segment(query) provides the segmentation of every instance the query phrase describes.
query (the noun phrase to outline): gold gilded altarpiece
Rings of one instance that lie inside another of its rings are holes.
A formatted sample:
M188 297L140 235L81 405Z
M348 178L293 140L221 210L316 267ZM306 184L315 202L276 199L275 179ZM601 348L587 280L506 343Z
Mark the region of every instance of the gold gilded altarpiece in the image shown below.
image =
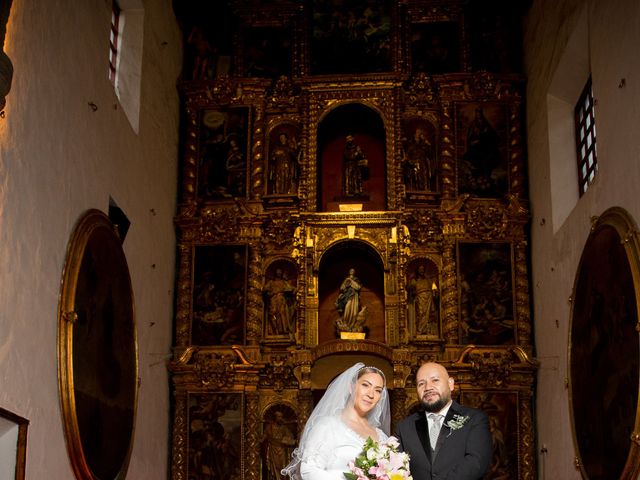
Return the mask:
M291 74L271 79L243 75L241 60L230 75L188 78L181 82L183 137L178 215L175 220L178 239L177 292L173 357L171 363L173 407L171 474L177 480L226 477L253 480L277 479L269 462L274 434L291 450L319 396L332 378L357 360L378 366L387 374L394 424L418 406L413 378L422 361L433 360L443 363L456 380L456 399L490 414L495 453L488 478L536 479L534 418L532 408L537 363L533 355L529 287L525 145L522 125L524 80L518 73L473 71L461 2L436 7L427 2L406 6L402 17L394 16L398 31L433 21L460 24L459 72L447 73L413 72L407 46L408 35L393 37L390 72L312 75L304 34L309 19L296 8L268 10L261 16L239 9L241 24L263 28L291 27L295 38ZM335 302L343 280L351 268L362 275L361 304L367 308L359 328L365 339L341 339ZM367 159L361 192L345 192L346 136L352 134ZM422 154L430 173L420 178L412 169ZM285 158L295 165L283 178L276 170L278 160Z

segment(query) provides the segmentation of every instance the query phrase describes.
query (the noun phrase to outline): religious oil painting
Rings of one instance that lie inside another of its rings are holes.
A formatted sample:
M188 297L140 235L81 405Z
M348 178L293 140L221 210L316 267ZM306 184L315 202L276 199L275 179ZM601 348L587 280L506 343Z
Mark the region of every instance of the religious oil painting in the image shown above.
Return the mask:
M133 295L128 266L116 228L105 214L97 210L89 210L79 220L70 239L64 271L58 316L59 332L58 356L59 360L59 380L65 432L71 464L77 478L123 479L126 475L133 439L138 387L136 327L134 317Z
M435 262L427 258L421 258L411 261L407 267L407 296L408 318L411 329L417 337L425 336L438 337L439 331L440 306L439 283L439 271Z
M263 416L263 431L261 447L262 471L262 480L282 480L281 470L288 465L291 460L293 451L296 446L298 441L297 432L297 415L291 407L283 404L276 404L268 408Z
M507 243L461 243L458 246L459 271L458 277L461 335L461 343L481 345L500 345L513 344L515 340L515 328L513 302L512 258L511 245Z
M392 57L392 9L390 0L313 0L312 5L312 36L310 44L311 75L351 73L374 73L391 71Z
M416 23L411 26L411 64L413 73L424 72L430 74L450 73L460 71L460 54L459 27L458 22L430 22L426 23Z
M437 142L436 129L430 121L420 117L412 117L404 120L403 127L402 171L406 192L435 192L437 188Z
M482 198L495 198L504 196L507 192L508 186L508 130L506 109L505 105L493 103L459 103L456 109L456 143L458 172L457 173L459 194L467 193Z
M228 19L234 15L227 1L211 2L179 1L181 2L173 2L173 9L177 16L182 19L183 24L181 29L184 33L183 40L184 50L182 79L197 81L211 80L221 77L231 75L233 71L233 54L234 28L237 23Z
M246 197L247 191L247 157L249 137L248 130L250 119L250 111L248 107L231 107L223 109L209 109L201 111L200 120L200 135L198 173L198 194L201 199L221 199L242 198Z
M489 424L492 440L493 454L489 469L484 478L486 480L510 480L519 478L518 473L518 394L511 392L479 392L463 391L460 401L465 405L482 410L489 416Z
M281 76L291 76L292 70L292 32L290 28L282 27L256 27L244 29L243 44L243 76L275 79Z
M638 465L638 445L631 439L638 430L637 412L639 383L638 308L638 239L637 228L626 212L616 208L604 213L590 233L583 251L576 278L570 340L570 391L574 433L584 477L599 480L614 478L636 478Z
M188 401L188 445L188 480L215 479L240 479L243 460L242 442L243 434L242 428L243 396L238 393L204 393L200 394L189 394Z
M221 245L217 246L196 246L194 252L192 345L220 345L243 344L245 337L245 320L247 260L247 247L243 245Z
M268 174L267 191L269 195L284 196L296 196L298 192L298 188L301 170L301 144L300 129L297 124L289 123L283 123L273 128L270 132L268 138Z

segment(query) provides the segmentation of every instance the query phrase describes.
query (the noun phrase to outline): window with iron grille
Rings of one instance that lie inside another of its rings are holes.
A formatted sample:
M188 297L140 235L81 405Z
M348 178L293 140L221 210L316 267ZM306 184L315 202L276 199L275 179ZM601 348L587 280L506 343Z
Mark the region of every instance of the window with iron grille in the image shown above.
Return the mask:
M116 79L119 41L119 26L121 10L116 1L112 1L112 6L111 27L110 40L109 65L109 79L115 86Z
M589 78L577 103L574 110L575 118L577 155L579 186L580 196L584 194L593 181L597 172L596 130L594 112L594 103L591 78Z

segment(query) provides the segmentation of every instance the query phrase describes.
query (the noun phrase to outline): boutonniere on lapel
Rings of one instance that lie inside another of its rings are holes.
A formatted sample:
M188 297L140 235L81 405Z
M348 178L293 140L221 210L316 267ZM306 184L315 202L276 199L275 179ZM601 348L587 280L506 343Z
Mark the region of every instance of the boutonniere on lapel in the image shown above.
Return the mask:
M463 427L470 418L469 416L465 416L454 414L451 420L447 421L445 425L450 429L448 436L450 436L454 431L459 429Z

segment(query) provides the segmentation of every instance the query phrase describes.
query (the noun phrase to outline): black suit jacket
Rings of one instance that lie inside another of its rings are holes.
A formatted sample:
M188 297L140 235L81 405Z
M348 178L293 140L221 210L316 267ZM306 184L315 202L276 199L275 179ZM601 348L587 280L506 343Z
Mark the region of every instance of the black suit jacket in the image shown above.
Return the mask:
M409 454L411 474L414 480L477 480L482 479L490 464L492 456L492 442L487 415L482 411L463 406L453 401L443 423L434 452L430 447L427 418L424 412L415 413L401 421L397 426L395 434L399 440L402 450ZM447 424L454 416L469 417L461 428L451 429Z

